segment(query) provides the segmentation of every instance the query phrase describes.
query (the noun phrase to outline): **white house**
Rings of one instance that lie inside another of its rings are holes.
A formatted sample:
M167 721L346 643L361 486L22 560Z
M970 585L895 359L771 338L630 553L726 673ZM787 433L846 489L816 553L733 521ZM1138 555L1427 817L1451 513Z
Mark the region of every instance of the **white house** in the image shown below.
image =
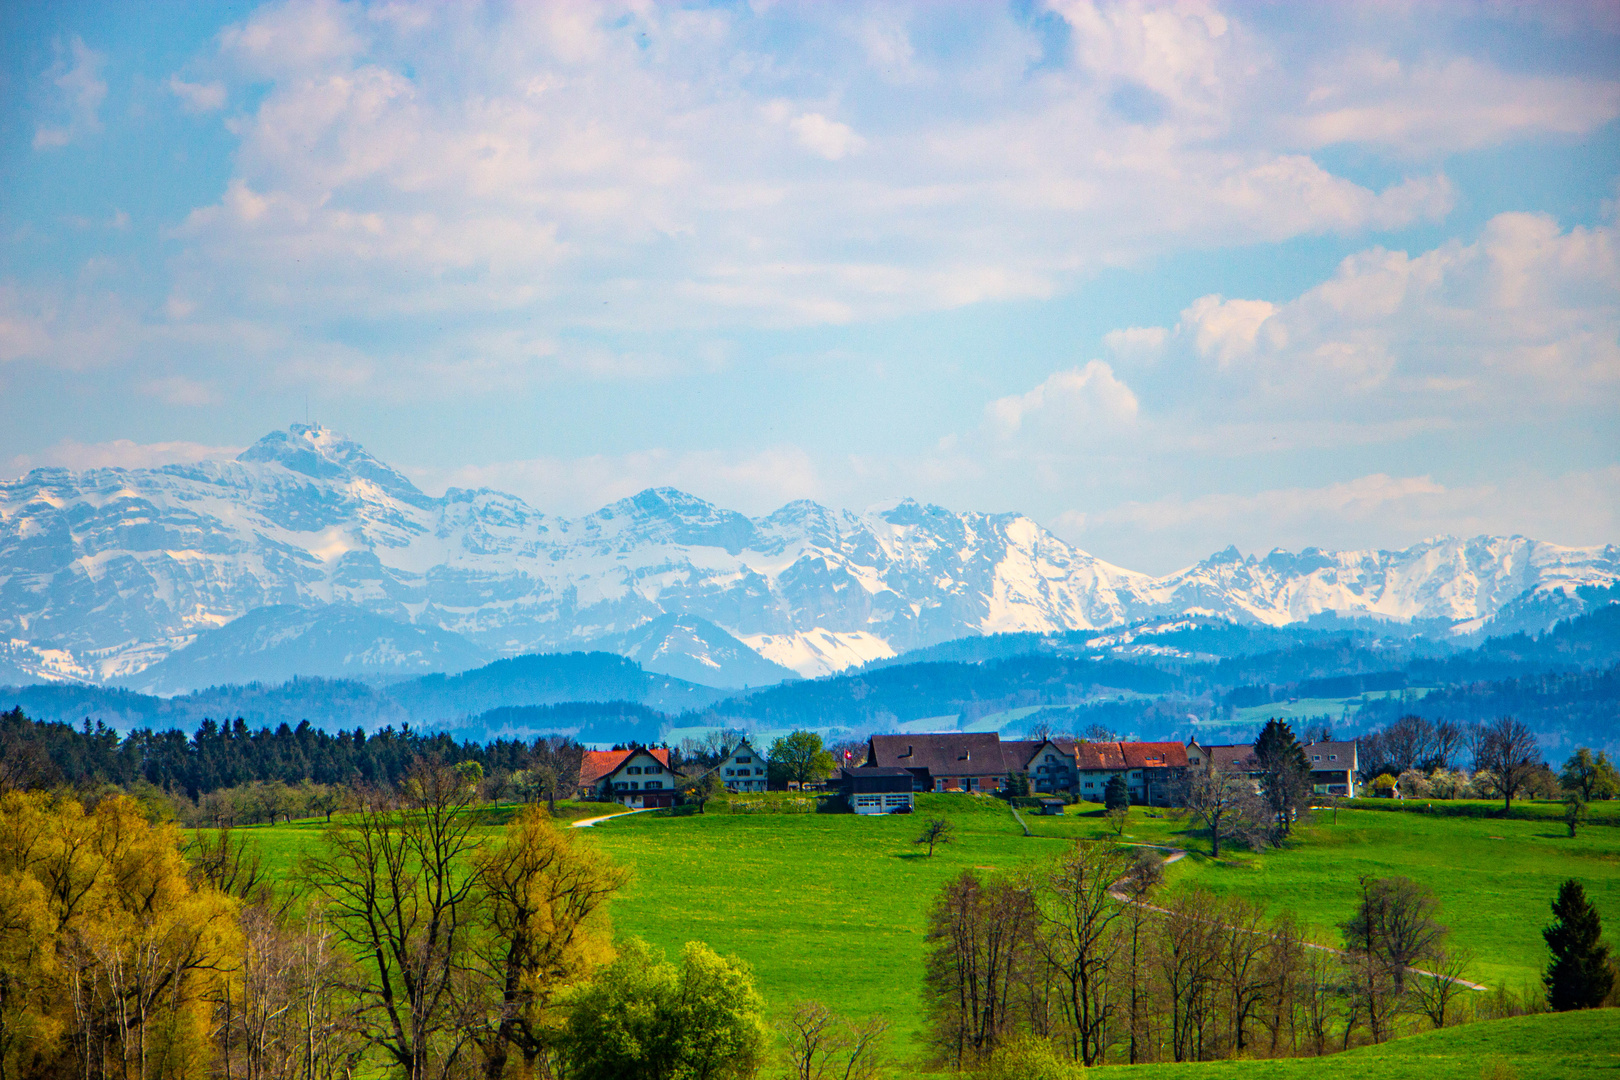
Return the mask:
M632 746L627 751L587 751L581 766L581 788L597 799L610 800L636 808L673 806L681 777L669 766L667 749Z
M728 790L732 792L762 792L766 791L767 775L765 759L757 752L745 738L723 758L715 770Z

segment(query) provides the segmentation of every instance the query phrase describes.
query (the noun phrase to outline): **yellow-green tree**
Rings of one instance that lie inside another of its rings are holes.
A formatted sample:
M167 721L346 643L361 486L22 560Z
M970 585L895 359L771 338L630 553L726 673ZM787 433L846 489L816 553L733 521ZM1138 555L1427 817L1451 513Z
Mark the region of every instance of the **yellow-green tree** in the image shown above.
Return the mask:
M150 825L140 804L124 796L101 801L91 813L72 800L55 801L42 794L0 794L0 981L4 988L0 1009L0 1077L69 1075L122 1080L176 1080L208 1074L212 1058L210 1034L213 999L238 970L241 950L236 901L208 885L191 883L173 824Z

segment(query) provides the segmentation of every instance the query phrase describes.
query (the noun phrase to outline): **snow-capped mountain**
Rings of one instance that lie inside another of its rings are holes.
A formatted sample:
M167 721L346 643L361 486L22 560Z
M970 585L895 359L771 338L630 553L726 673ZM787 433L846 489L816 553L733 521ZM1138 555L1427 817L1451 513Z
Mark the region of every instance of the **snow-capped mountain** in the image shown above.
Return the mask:
M911 501L859 514L799 501L754 520L673 489L650 489L577 520L550 516L500 491L454 489L434 498L354 443L320 426L297 425L265 437L235 460L149 469L39 470L0 486L0 669L48 679L124 682L211 630L266 605L350 605L396 621L457 633L491 656L580 648L602 639L619 639L665 614L704 618L774 663L811 675L949 639L996 632L1107 628L1148 616L1195 612L1279 625L1324 612L1441 621L1468 629L1527 597L1567 595L1620 580L1620 547L1564 548L1519 537L1438 538L1402 551L1272 553L1261 560L1229 550L1168 577L1156 578L1099 561L1017 514L959 513Z

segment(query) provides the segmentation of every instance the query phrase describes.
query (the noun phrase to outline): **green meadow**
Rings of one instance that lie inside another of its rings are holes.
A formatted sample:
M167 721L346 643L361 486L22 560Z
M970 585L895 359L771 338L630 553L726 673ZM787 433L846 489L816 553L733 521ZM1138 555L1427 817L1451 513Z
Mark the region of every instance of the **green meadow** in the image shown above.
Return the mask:
M965 869L994 874L1054 855L1073 839L1111 836L1096 807L1073 807L1061 818L1022 813L1031 837L999 800L969 795L923 795L916 816L857 817L846 814L732 814L718 801L704 814L641 813L619 817L585 830L584 837L633 871L632 881L612 906L616 933L639 936L672 952L693 939L750 962L774 1011L784 1012L798 999L815 998L848 1015L888 1014L894 1025L896 1053L907 1059L917 1055L926 911L943 882ZM1186 848L1189 854L1169 869L1170 889L1199 885L1221 893L1240 893L1300 916L1316 941L1337 944L1337 926L1354 907L1358 876L1406 875L1435 889L1455 939L1477 957L1471 977L1492 986L1522 987L1537 980L1545 955L1539 931L1550 918L1548 905L1564 877L1580 878L1610 928L1620 927L1620 829L1594 825L1570 840L1560 822L1489 819L1345 809L1319 813L1286 848L1261 854L1225 851L1214 861L1203 834L1175 818L1134 808L1124 841ZM323 822L250 829L272 866L290 869L299 851L320 839ZM957 837L930 858L913 841L924 817L950 817ZM494 812L491 833L511 810ZM585 816L590 808L569 807L568 817Z

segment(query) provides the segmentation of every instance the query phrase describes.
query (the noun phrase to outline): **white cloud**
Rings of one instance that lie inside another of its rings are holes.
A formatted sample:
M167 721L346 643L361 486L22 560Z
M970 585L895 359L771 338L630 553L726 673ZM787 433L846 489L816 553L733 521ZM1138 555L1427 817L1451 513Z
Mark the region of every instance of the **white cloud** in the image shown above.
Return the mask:
M1620 407L1620 246L1615 225L1563 229L1543 215L1509 213L1493 218L1472 243L1453 241L1417 256L1373 247L1343 260L1332 278L1285 303L1206 296L1187 306L1171 338L1222 375L1200 386L1215 393L1224 409L1272 410L1279 401L1307 404L1324 417L1443 415L1453 418L1514 415L1531 403L1571 402L1589 410Z
M791 120L790 125L802 146L829 160L838 160L863 148L866 142L847 125L827 118L819 113L807 113Z
M217 111L225 106L228 93L223 83L217 81L206 83L192 83L182 80L177 76L171 76L167 83L169 89L179 99L185 111L192 113L203 113Z
M13 476L20 476L32 469L43 467L61 467L76 471L99 468L154 468L172 464L188 464L200 461L230 459L242 452L243 447L213 446L185 441L142 443L122 439L99 443L84 443L72 440L64 440L35 454L14 456L7 465Z
M1135 420L1138 410L1138 399L1128 386L1117 378L1108 364L1093 359L1082 367L1054 373L1039 385L1024 394L1004 397L990 403L986 411L990 429L1003 439L1022 433L1046 440L1069 441L1083 440L1112 431Z
M61 109L67 113L67 122L60 126L39 125L32 141L35 149L51 149L66 146L81 136L102 130L99 109L107 94L107 84L99 75L106 58L105 54L89 48L80 37L74 36L60 54L47 76L58 91Z
M1225 492L1190 497L1171 496L1147 502L1128 501L1100 510L1064 512L1053 519L1052 529L1067 539L1097 553L1133 553L1128 565L1162 574L1229 542L1246 551L1263 553L1274 547L1345 549L1404 546L1435 535L1525 535L1568 545L1611 544L1620 532L1620 465L1552 474L1527 469L1489 482L1447 485L1430 476L1366 475L1321 486L1268 489L1245 494Z
M1252 29L1210 6L1057 5L1074 30L1068 66L1029 75L1038 42L1030 28L987 9L967 13L975 34L956 54L919 57L916 26L938 16L926 9L856 21L814 9L539 8L484 15L441 5L351 6L272 3L220 37L227 80L268 81L261 103L240 121L238 169L219 201L191 215L180 275L211 282L220 303L252 304L272 319L336 308L346 320L391 320L413 313L539 314L551 324L605 327L837 324L1003 299L1051 297L1102 266L1142 260L1174 248L1261 242L1306 234L1391 228L1444 217L1456 198L1443 173L1417 174L1378 190L1337 175L1303 153L1321 140L1296 121L1327 108ZM1590 130L1604 114L1552 96L1512 132ZM1383 91L1392 110L1422 96L1429 84L1391 80ZM841 35L861 43L851 62L828 62L816 49ZM1479 62L1449 75L1459 94L1499 73ZM1572 77L1561 91L1606 94L1608 85ZM805 170L804 150L841 163L836 171ZM909 97L922 84L940 105L921 111Z

